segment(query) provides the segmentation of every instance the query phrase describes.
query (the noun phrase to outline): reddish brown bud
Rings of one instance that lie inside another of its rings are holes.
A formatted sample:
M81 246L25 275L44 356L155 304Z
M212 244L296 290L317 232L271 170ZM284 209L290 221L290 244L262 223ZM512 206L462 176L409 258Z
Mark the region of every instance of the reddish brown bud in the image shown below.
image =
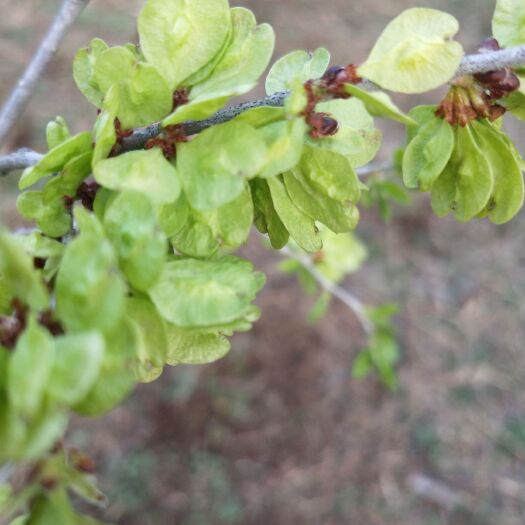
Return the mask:
M338 121L333 118L325 113L312 113L306 122L311 125L310 136L313 138L320 138L333 135L337 133L339 126Z
M497 39L490 37L492 38L487 38L483 40L480 46L477 51L477 53L481 53L489 51L496 51L500 49L500 47L499 43Z

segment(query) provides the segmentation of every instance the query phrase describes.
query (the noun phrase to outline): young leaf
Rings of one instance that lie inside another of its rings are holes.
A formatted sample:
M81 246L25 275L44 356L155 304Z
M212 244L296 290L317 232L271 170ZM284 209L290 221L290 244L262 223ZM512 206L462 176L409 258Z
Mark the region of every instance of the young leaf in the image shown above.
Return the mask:
M104 354L105 343L103 337L96 332L62 336L55 339L56 348L55 357L46 391L52 399L67 406L71 406L81 401L88 393L97 379Z
M339 127L335 135L317 139L307 138L307 145L335 152L345 156L354 168L364 165L371 161L376 155L381 143L381 132L375 129L373 119L369 114L360 100L353 98L345 100L339 99L321 103L317 105L317 111L328 113L338 121Z
M99 38L91 40L90 49L83 48L78 51L73 62L73 76L78 88L92 104L99 108L102 106L104 94L97 84L94 79L94 68L97 57L108 49L107 44Z
M168 325L167 333L168 339L168 354L167 363L173 366L180 364L190 364L194 365L211 363L225 356L230 351L230 344L224 335L213 331L197 330L186 330L173 325Z
M123 314L125 286L121 278L115 271L117 261L115 252L111 244L103 235L101 226L93 215L81 208L75 208L75 216L80 227L80 234L67 247L56 280L56 313L67 329L72 332L82 332L97 329L103 331L111 330L120 320Z
M314 220L322 223L336 233L342 233L351 231L356 227L359 220L359 213L356 207L350 201L343 203L325 196L317 192L315 188L309 182L308 178L304 176L298 168L283 174L283 178L288 195L294 204L303 212Z
M294 167L298 162L301 157L304 145L304 139L307 127L303 118L295 118L289 121L280 121L266 125L258 129L259 132L266 144L268 151L263 167L258 175L263 178L270 178L282 173Z
M43 310L47 307L49 299L47 290L42 280L40 273L34 267L32 258L27 255L24 250L11 235L5 232L0 229L0 282L5 291L2 293L9 297L9 303L12 299L17 298L35 310L39 311ZM3 299L7 301L7 297Z
M177 156L177 167L186 196L192 207L200 211L212 210L233 200L244 190L244 180L255 176L263 166L267 156L266 145L257 130L247 124L236 122L231 122L207 129L190 142L179 145ZM220 151L219 156L214 152Z
M232 256L226 256L215 260L176 259L166 264L162 276L153 288L149 290L149 295L161 314L166 320L183 328L212 326L232 322L244 315L258 292L264 284L265 279L263 274L253 271L252 265L248 262Z
M358 68L358 74L376 83L384 89L404 93L419 93L431 90L444 84L451 79L459 66L463 56L463 50L460 44L452 40L459 28L459 24L453 16L437 10L424 8L413 8L405 11L389 23L377 41L366 62Z
M114 158L106 159L99 162L94 166L93 173L97 182L107 188L115 190L132 190L144 193L148 197L155 203L160 204L173 202L178 198L180 191L180 183L174 166L164 158L162 152L158 147L149 150L135 151L129 152Z
M43 178L53 173L61 171L71 159L90 151L92 147L92 141L90 132L83 132L62 142L49 151L35 166L26 169L22 175L19 182L19 189L23 190L34 184Z
M48 123L46 129L46 137L47 141L48 149L52 149L60 144L70 138L70 134L69 129L65 120L61 117L57 116L55 120Z
M224 93L231 91L237 94L242 94L239 90L240 85L250 86L255 84L266 68L273 53L275 38L273 30L267 23L257 26L255 17L251 11L241 7L231 9L232 31L232 39L223 57L215 67L211 75L204 81L194 86L190 94L190 100L201 97L203 94Z
M359 180L349 160L344 156L331 151L310 146L305 146L303 154L300 161L295 170L299 171L308 181L315 191L340 202L349 201L356 204L359 200L361 191Z
M362 101L367 111L374 116L389 118L406 125L414 125L415 123L411 118L400 110L386 93L378 92L369 92L358 87L358 86L351 84L345 84L345 90L346 92Z
M494 177L494 188L487 207L488 216L491 222L498 224L503 224L509 221L521 210L524 200L524 185L522 172L519 161L510 147L501 137L503 133L498 131L488 123L475 121L472 125L481 147L488 161Z
M53 339L46 329L37 324L35 319L31 318L28 326L19 339L8 365L8 389L9 401L16 412L22 416L31 418L39 411L52 367L55 354L55 347Z
M492 28L494 36L502 47L509 47L521 45L525 43L525 4L520 0L497 0L494 15L492 22Z
M254 222L259 232L268 234L271 244L274 249L281 249L288 243L289 237L288 231L281 220L274 207L272 197L267 182L259 178L254 178L250 183L253 200L255 216L254 217Z
M188 2L184 0L148 0L138 19L138 26L141 48L148 62L154 65L168 81L170 89L174 89L212 60L221 49L230 31L231 23L230 11L227 0L192 0Z
M279 177L272 177L267 179L274 207L280 219L292 237L302 249L308 252L314 253L319 251L322 247L322 242L315 224L314 220L299 209L291 199L281 178Z
M366 246L354 235L350 233L342 234L337 234L333 233L327 229L322 229L321 234L323 244L323 248L319 259L316 263L316 268L328 279L333 282L341 282L347 274L358 271L368 256L368 252Z
M96 120L93 131L93 136L95 145L92 160L93 167L98 162L108 157L117 140L115 126L115 116L107 111L102 111Z
M266 92L268 95L289 89L289 84L292 80L297 79L303 83L310 79L316 79L322 76L328 67L330 60L330 54L325 48L319 48L312 53L300 50L292 52L282 57L274 63L266 79Z
M133 191L125 191L118 195L109 206L104 216L104 227L119 256L121 269L134 287L140 290L145 291L154 284L160 275L167 255L167 239L157 226L155 211L150 200L143 194Z
M403 178L405 185L409 188L418 188L422 191L428 191L442 172L449 161L454 148L454 132L452 126L442 118L434 117L419 129L416 136L408 145L403 156Z
M144 382L148 382L156 379L162 370L167 360L168 342L166 324L159 314L156 308L149 300L142 298L128 298L126 302L126 317L132 325L135 330L137 343L137 366L135 367L139 380Z
M150 124L161 119L170 113L173 105L172 92L169 85L163 76L150 64L140 62L135 65L130 73L128 80L112 84L104 99L103 106L109 113L117 116L124 129L129 129Z
M105 350L98 376L90 392L78 403L74 406L74 410L82 415L93 416L99 416L109 411L122 401L131 391L135 383L135 378L132 367L137 355L137 347L136 332L132 323L127 321L113 325L113 330L107 333L105 339Z
M448 164L431 189L431 202L434 213L439 217L445 216L452 211L456 219L463 222L470 220L483 210L487 204L494 188L494 177L484 153L469 126L464 128L458 127L455 133L455 150Z

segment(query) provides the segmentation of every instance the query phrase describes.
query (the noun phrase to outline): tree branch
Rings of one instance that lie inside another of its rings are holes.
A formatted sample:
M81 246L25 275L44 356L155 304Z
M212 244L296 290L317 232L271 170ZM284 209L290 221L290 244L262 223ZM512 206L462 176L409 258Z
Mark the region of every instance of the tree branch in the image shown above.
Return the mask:
M470 74L479 73L525 64L525 45L506 49L465 56L454 78ZM196 134L214 125L225 123L247 110L255 107L268 106L283 106L288 92L280 92L257 100L226 108L218 112L208 119L200 121L193 121L182 124L186 135ZM161 130L160 122L150 126L136 130L133 135L123 140L123 150L127 151L142 148L146 141L158 135ZM379 88L365 79L361 86L370 90Z
M506 49L465 56L454 78L465 75L490 71L510 67L525 65L525 45ZM227 122L245 111L257 107L269 106L278 107L283 105L288 92L280 92L260 99L225 108L219 111L210 118L199 121L189 121L182 124L184 132L188 135L194 135L212 126ZM41 158L41 154L26 149L15 152L5 157L0 157L0 176L5 176L11 171L28 167L34 165ZM136 129L132 135L123 139L123 151L128 151L141 149L149 139L157 136L162 130L161 123L156 123L146 127ZM362 175L367 175L371 172L367 166L357 172ZM385 166L378 170L375 166L372 171L386 171ZM86 3L90 0L71 0L69 1ZM371 82L365 81L367 87L371 86Z
M90 0L64 0L62 5L52 24L32 59L0 112L0 145L4 142L11 128L26 106L42 73L55 54L60 43L78 16Z
M26 168L35 165L43 156L43 155L27 148L23 148L4 156L0 157L0 177L8 175L11 172L17 170Z
M354 314L358 320L364 332L368 335L373 334L375 330L373 324L367 316L365 307L359 299L345 289L330 281L317 269L311 259L306 255L295 251L286 246L277 253L291 258L298 262L305 268L324 290L343 302Z

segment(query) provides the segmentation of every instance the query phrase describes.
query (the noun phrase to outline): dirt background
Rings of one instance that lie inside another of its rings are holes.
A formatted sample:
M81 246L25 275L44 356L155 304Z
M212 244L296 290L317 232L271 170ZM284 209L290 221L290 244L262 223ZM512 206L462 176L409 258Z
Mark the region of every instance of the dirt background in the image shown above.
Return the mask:
M397 208L390 225L383 225L374 212L365 212L357 232L370 248L370 261L344 284L368 304L396 301L402 306L396 320L403 356L399 369L400 389L395 393L385 392L373 378L358 382L350 377L351 362L364 341L357 322L343 305L334 302L326 318L317 326L308 325L307 316L311 303L294 280L275 269L280 257L263 249L255 238L242 252L268 274L268 284L258 300L264 314L251 333L234 337L232 353L219 363L203 367L181 367L167 370L157 383L138 387L126 403L100 421L75 420L68 439L96 457L102 485L110 496L110 507L99 515L123 525L263 525L439 525L521 525L525 519L525 355L524 351L525 235L523 214L506 226L496 227L484 222L462 225L433 218L425 196L415 198L408 209ZM322 45L332 51L334 64L362 61L386 22L404 8L416 5L412 0L324 0L233 1L254 9L259 20L273 23L277 36L276 56L297 48L312 49ZM70 70L73 52L97 35L113 44L136 40L133 17L140 10L141 0L92 0L47 72L5 149L23 145L42 149L45 122L57 114L65 116L76 132L90 127L95 115L73 85ZM56 0L0 0L0 100L7 95L59 5ZM445 9L456 15L464 27L459 38L469 51L489 32L493 0L421 0L416 4ZM16 176L0 181L0 220L12 226L19 224L14 211ZM387 133L382 159L403 141L401 126L381 124ZM405 109L424 101L435 101L438 95L397 100ZM511 131L521 146L520 129L511 123Z

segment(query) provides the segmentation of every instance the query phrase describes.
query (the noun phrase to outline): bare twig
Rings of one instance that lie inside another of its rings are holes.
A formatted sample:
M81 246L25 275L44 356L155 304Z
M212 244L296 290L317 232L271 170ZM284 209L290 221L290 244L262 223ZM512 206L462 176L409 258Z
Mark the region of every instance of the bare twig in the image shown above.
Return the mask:
M42 73L55 54L58 47L68 30L90 0L64 0L62 5L52 24L22 76L0 112L0 145L4 142L11 128L26 106Z
M278 107L283 106L288 92L279 92L260 99L243 103L225 108L219 111L209 118L204 120L196 121L188 121L183 124L184 133L189 136L197 134L210 127L227 122L246 111L258 107ZM123 151L128 151L142 148L147 140L156 136L161 132L162 128L160 122L155 124L135 130L133 134L123 140Z
M457 78L461 76L487 72L510 67L517 67L525 64L525 45L504 49L476 54L466 55L454 77Z
M35 165L43 156L43 155L27 148L23 148L18 150L0 158L0 177L8 175L11 172L17 170L26 168Z
M343 302L354 314L360 323L364 332L369 335L374 334L374 325L367 316L365 307L361 301L355 296L343 288L327 279L315 266L311 259L306 255L293 250L286 246L277 253L292 258L298 262L305 268L324 290Z

